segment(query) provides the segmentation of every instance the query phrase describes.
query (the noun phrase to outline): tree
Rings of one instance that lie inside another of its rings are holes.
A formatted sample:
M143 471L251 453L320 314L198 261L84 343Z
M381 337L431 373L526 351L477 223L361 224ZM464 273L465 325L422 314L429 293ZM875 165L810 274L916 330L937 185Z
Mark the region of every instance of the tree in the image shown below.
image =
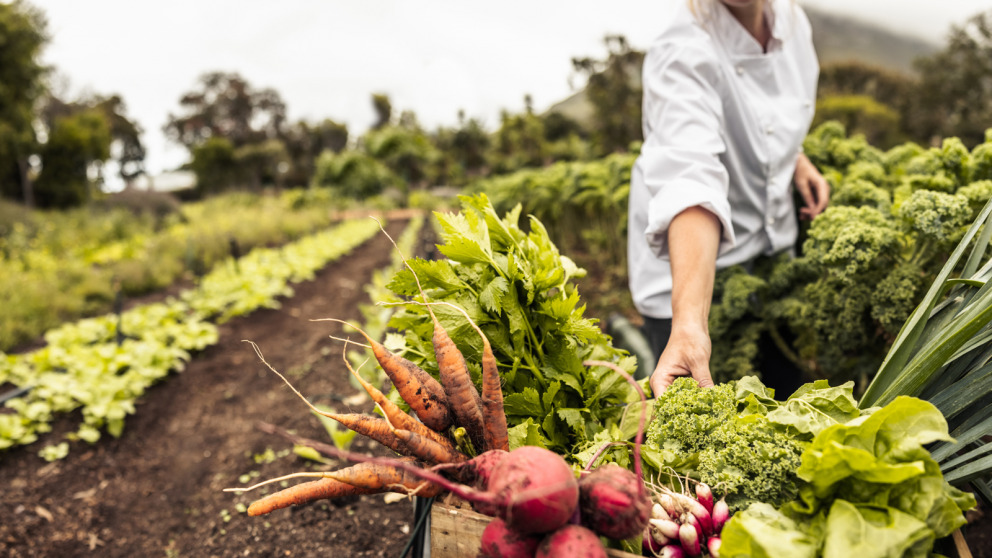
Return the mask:
M273 89L253 89L246 80L236 73L211 72L204 75L199 80L200 88L183 95L180 100L183 115L170 115L164 129L167 136L191 150L211 137L227 138L235 148L272 139L279 139L283 134L286 115L286 107L279 94Z
M495 134L489 160L493 172L498 173L512 172L521 168L542 166L547 162L548 146L546 140L543 120L533 113L529 103L525 97L526 112L519 114L512 114L504 110L501 115L501 125Z
M38 149L33 125L36 103L45 91L44 79L48 70L39 59L43 47L48 42L47 23L42 13L24 2L18 0L11 3L0 3L0 195L21 199L30 207L34 202L28 159Z
M376 122L373 124L372 129L378 129L387 125L391 122L392 114L392 104L387 94L372 94L372 102L377 118Z
M283 140L289 157L291 161L291 168L286 177L287 184L294 185L306 185L310 183L313 177L315 169L315 162L318 156L325 151L339 153L347 146L349 135L347 125L328 119L312 124L302 120L287 129Z
M573 67L576 72L585 75L587 79L585 92L594 109L592 131L601 151L605 153L627 150L631 142L642 140L641 119L642 85L641 75L644 53L632 49L623 35L609 35L604 38L608 53L606 60L598 60L590 58L573 58Z
M125 103L118 94L108 96L94 95L71 102L65 102L52 94L47 98L40 115L41 122L49 131L55 126L58 119L68 117L91 110L95 110L103 115L110 129L111 140L109 160L117 161L118 174L127 186L144 171L144 162L146 151L141 140L142 128L128 117Z
M918 111L914 134L930 138L957 136L969 147L983 142L985 129L992 127L992 10L972 16L963 26L952 26L946 48L930 56L917 59L915 66L921 76L920 85L917 91Z
M91 184L98 181L100 167L110 156L110 147L112 142L111 127L105 115L99 109L91 108L65 116L57 117L50 129L48 139L41 149L42 169L34 186L36 201L40 207L66 208L81 204L91 198Z
M216 193L235 185L238 179L238 165L235 155L235 148L229 139L221 137L212 137L192 148L192 161L190 165L197 179L197 189L200 194Z

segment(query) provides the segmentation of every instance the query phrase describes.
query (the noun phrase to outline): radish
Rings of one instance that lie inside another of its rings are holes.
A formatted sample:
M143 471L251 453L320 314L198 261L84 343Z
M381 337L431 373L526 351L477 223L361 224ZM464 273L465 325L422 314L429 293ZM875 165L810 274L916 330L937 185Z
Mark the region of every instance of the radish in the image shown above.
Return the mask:
M729 519L729 507L724 498L723 498L715 503L712 516L713 528L713 533L716 534L721 532L724 525Z
M712 491L707 484L701 482L696 484L695 488L696 498L712 515L714 502Z
M700 556L701 552L700 540L698 534L697 528L689 524L683 523L679 528L679 539L682 547L688 555L693 557Z
M671 520L653 519L650 521L650 525L659 533L669 539L678 539L679 524Z
M671 544L663 547L661 551L658 555L661 558L685 558L685 552L682 547L677 544Z
M719 558L720 554L720 550L722 543L721 538L714 536L707 539L707 548L712 558Z
M505 522L497 518L488 523L481 536L481 545L478 558L533 558L541 539L535 536L525 535L508 528Z
M570 524L556 530L545 537L540 544L534 558L606 558L606 551L598 536L593 531L579 525Z

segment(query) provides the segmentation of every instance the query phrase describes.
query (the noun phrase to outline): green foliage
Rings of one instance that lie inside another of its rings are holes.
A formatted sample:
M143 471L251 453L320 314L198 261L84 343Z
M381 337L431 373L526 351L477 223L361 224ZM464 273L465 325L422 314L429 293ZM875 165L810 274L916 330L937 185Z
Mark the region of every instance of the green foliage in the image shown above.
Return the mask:
M211 194L221 192L236 185L238 176L238 167L234 147L231 141L222 137L212 137L192 148L192 160L190 165L196 176L197 184L197 190L203 194Z
M101 163L110 157L110 147L112 139L109 123L102 112L92 109L57 119L41 152L43 168L34 187L36 201L40 207L53 208L65 208L80 205L90 198L90 182L89 173L92 165Z
M35 105L42 95L45 87L43 80L48 69L41 62L41 51L48 40L47 23L42 14L26 2L20 0L13 2L0 4L0 36L2 40L0 51L0 195L33 203L27 183L27 158L34 152L36 140L33 125L35 117Z
M755 502L782 504L799 495L800 456L818 432L861 415L853 396L851 384L830 388L825 381L807 384L781 404L772 398L773 393L752 376L739 380L704 389L690 378L679 378L655 400L652 421L648 428L643 458L663 477L672 471L726 491L726 500L732 510L740 510Z
M910 142L883 152L871 146L862 135L848 137L842 124L830 121L814 129L804 142L806 153L833 184L832 204L805 229L800 256L794 260L782 259L769 266L757 266L743 294L720 288L741 274L740 270L719 270L710 325L714 341L712 368L715 377L724 381L752 373L758 353L756 344L763 334L781 342L783 353L813 377L866 380L877 370L889 346L960 238L992 193L992 186L982 181L971 182L989 143L969 151L957 138L946 138L940 147L926 149ZM744 307L748 311L726 312L731 307Z
M803 453L797 473L802 480L797 498L776 508L766 503L756 504L733 516L722 532L721 554L756 556L853 556L875 557L930 555L934 540L948 535L966 522L963 512L975 506L974 496L951 487L944 479L939 466L924 446L935 441L949 439L947 425L941 413L929 403L914 398L900 397L862 420L829 426L818 433Z
M419 129L396 126L384 126L368 133L364 138L366 150L369 156L382 163L396 175L402 179L403 184L415 185L430 178L429 171L440 155L426 134Z
M537 444L567 455L618 423L626 402L633 400L634 393L622 378L608 370L586 368L581 362L590 359L614 361L631 373L637 365L613 346L594 321L583 316L585 308L572 281L585 273L559 252L540 221L532 217L528 234L518 224L522 208L518 206L501 218L484 195L462 198L463 209L461 213L437 214L443 242L438 248L448 259L436 261L410 260L429 301L447 301L465 309L490 340L504 382L505 410L511 430L511 445ZM433 325L426 308L410 305L395 314L389 324L405 334L405 356L433 374L438 373L432 347ZM473 377L478 381L481 340L459 311L437 304L433 311L468 360ZM387 286L399 296L419 296L418 285L409 269L396 274Z
M383 163L360 151L349 150L338 153L326 151L318 158L313 181L314 186L329 188L342 196L361 200L380 194L388 187L398 187L402 185L401 180Z
M959 136L965 145L973 146L985 140L985 131L992 119L992 90L988 86L992 76L992 11L985 11L972 17L962 25L952 26L945 48L931 56L921 58L914 63L920 76L916 97L918 121L913 123L913 136L922 138Z
M892 146L900 139L899 113L867 95L833 95L819 98L816 103L816 110L813 123L814 127L826 121L835 120L841 122L847 129L865 135L871 145Z
M631 49L624 35L608 35L603 39L608 51L606 60L596 60L588 57L572 59L574 71L587 77L585 93L594 108L591 130L599 153L604 154L626 151L630 143L642 140L641 119L642 87L640 74L645 53Z

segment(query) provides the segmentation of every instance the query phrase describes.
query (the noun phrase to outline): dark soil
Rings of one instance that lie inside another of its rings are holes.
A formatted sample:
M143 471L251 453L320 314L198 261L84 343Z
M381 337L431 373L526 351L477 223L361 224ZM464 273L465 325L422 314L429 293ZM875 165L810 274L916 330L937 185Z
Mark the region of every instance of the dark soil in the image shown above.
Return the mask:
M295 295L276 310L262 310L220 326L220 342L196 356L186 369L153 388L142 398L119 440L107 436L95 445L73 442L68 458L49 465L37 456L38 450L76 428L79 417L66 417L41 442L0 455L0 556L328 556L399 556L412 535L414 512L410 499L388 504L380 494L339 501L323 501L252 518L237 509L262 495L262 490L242 495L221 491L225 488L245 486L238 478L250 474L250 483L294 472L315 469L312 463L288 452L292 444L257 430L258 421L270 422L318 440L329 440L320 423L276 376L264 367L244 340L256 341L270 364L287 375L310 399L345 411L370 412L368 404L351 409L342 401L355 394L341 358L341 344L327 337L341 334L340 325L308 320L329 317L361 322L360 304L369 302L363 288L374 270L389 264L392 249L382 234L320 272L316 280L294 286ZM355 450L382 452L382 448L356 438ZM387 229L394 237L404 229L405 221L392 221ZM340 468L339 463L315 468Z

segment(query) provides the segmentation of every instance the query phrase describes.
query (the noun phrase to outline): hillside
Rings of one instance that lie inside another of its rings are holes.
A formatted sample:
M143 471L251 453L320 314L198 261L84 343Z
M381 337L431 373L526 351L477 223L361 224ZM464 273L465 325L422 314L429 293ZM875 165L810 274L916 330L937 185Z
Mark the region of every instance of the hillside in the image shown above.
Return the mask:
M938 46L917 38L893 32L871 23L804 6L812 25L814 42L821 64L840 61L855 60L872 65L907 73L913 73L912 63L915 58L932 54L937 50Z
M937 50L938 46L917 38L893 32L871 23L809 7L804 7L812 26L815 46L821 64L851 60L906 73L913 73L912 63L915 58L931 54ZM580 122L586 122L591 114L591 107L586 99L585 92L581 90L549 107L547 113L558 112ZM644 48L644 45L635 45L635 48Z

